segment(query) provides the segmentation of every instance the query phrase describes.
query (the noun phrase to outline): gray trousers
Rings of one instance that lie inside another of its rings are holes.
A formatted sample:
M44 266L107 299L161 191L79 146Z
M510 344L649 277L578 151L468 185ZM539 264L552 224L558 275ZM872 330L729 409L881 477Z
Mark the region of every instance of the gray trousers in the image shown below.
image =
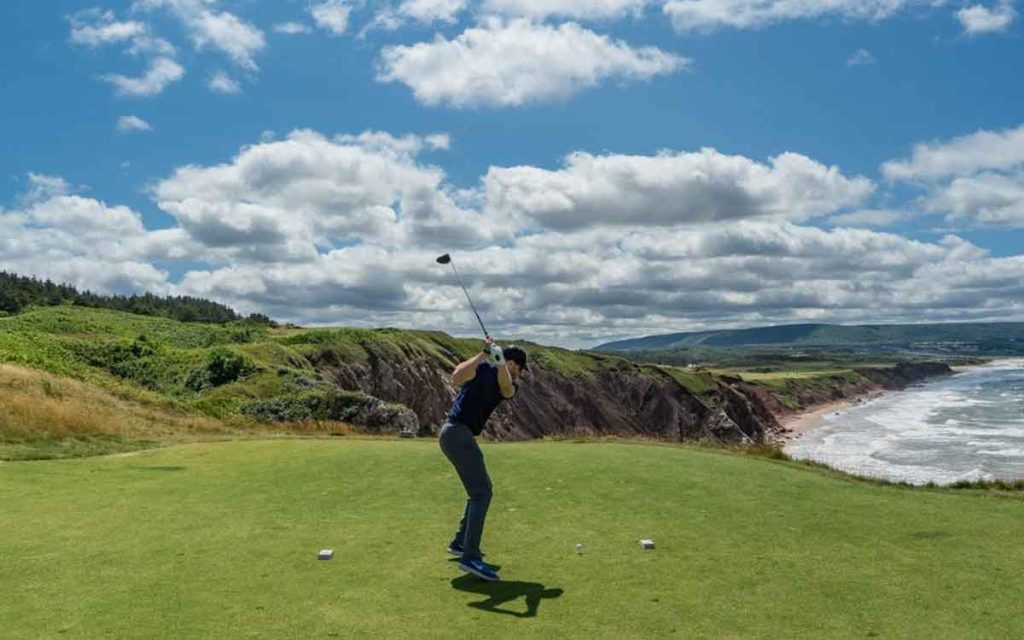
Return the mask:
M440 447L455 468L466 491L468 499L458 530L452 542L462 545L464 560L481 560L480 544L486 517L492 495L492 486L481 451L469 427L459 422L447 421L442 427L439 436Z

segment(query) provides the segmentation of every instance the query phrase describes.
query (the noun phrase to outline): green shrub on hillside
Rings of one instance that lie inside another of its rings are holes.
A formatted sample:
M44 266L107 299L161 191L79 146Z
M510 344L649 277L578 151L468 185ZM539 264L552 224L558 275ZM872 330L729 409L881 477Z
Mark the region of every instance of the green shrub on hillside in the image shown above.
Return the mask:
M285 421L320 420L346 421L350 419L373 398L357 392L335 391L316 391L287 396L281 396L265 400L252 401L241 404L241 413L257 419L270 422Z
M122 379L131 381L144 387L154 390L160 390L158 371L161 367L161 350L158 345L151 344L144 336L133 341L110 340L94 341L75 340L66 342L66 347L88 365L103 369Z
M223 347L217 347L211 351L207 360L201 367L190 372L185 382L185 386L194 391L198 392L208 388L215 388L241 379L255 372L257 368L255 364L243 356Z

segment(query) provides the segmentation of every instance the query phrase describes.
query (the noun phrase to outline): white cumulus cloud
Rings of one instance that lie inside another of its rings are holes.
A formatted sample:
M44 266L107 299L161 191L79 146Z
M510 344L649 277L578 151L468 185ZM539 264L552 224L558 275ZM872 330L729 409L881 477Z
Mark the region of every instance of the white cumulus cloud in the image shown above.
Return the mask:
M594 155L578 152L567 157L564 169L553 171L532 167L492 168L484 179L487 206L503 215L528 219L540 226L562 230L603 225L627 225L650 226L702 223L764 217L802 220L858 205L873 192L874 184L866 178L844 176L837 167L828 167L796 153L785 153L771 159L768 166L740 156L728 156L709 148L693 153L665 152L656 156Z
M399 3L377 3L377 12L372 22L363 29L363 34L375 28L394 30L408 23L416 23L424 25L437 22L449 24L455 23L459 15L469 6L469 0L403 0Z
M148 58L149 72L140 78L132 78L118 74L107 74L100 77L115 86L120 93L127 95L154 95L161 92L169 84L180 78L184 71L173 59L177 52L173 45L164 39L153 36L148 24L135 20L119 21L113 11L95 8L79 11L67 17L71 25L70 42L75 45L93 48L118 45L126 52L134 56L144 56Z
M145 24L137 21L118 21L112 11L103 12L95 9L76 13L69 17L72 26L70 40L73 44L96 47L135 40L147 34L148 30Z
M209 47L221 50L240 66L255 71L257 67L253 56L265 47L265 39L261 31L230 13L205 11L200 13L189 22L193 32L192 39L198 49Z
M1017 173L1010 175L986 172L975 176L957 178L948 184L936 189L926 204L931 211L947 212L956 217L967 218L983 224L1024 228L1024 173Z
M296 35L312 33L312 28L305 24L297 22L286 22L284 23L279 23L274 25L274 32L287 35Z
M455 107L488 106L515 106L547 100L562 99L608 79L642 80L675 72L687 66L687 59L654 47L637 48L586 29L574 23L566 23L556 26L541 25L525 20L506 22L493 19L468 29L451 41L440 36L431 42L387 47L382 51L378 79L383 82L402 82L411 88L419 101L433 106L445 104Z
M919 6L933 6L942 4L942 0L668 0L662 8L678 31L708 30L725 27L743 29L760 28L784 21L818 19L832 16L845 19L875 21L889 18L908 7Z
M133 115L119 116L117 124L117 130L122 133L137 132L143 132L152 131L152 126L140 117Z
M347 31L352 8L346 0L326 0L310 5L309 11L316 25L334 35L342 35Z
M933 179L956 175L966 175L988 169L1007 170L1024 164L1024 124L1018 127L1000 131L980 130L974 133L944 142L934 142L915 145L909 159L888 161L882 165L882 172L888 179L898 180Z
M885 162L882 167L883 174L890 179L915 182L925 191L924 204L926 209L933 212L946 213L953 219L966 219L985 225L1024 227L1024 126L1000 131L983 130L947 141L919 144L914 147L910 158Z
M974 5L960 9L955 15L963 27L965 33L972 36L1006 31L1016 18L1016 11L1011 0L1004 0L990 7L982 5Z
M177 50L167 40L153 36L149 24L134 20L119 21L113 11L95 8L79 11L67 17L72 27L69 40L72 44L94 48L113 45L126 45L126 51L133 55L153 55L174 56Z
M110 206L98 200L67 194L67 182L54 176L39 176L49 185L49 193L38 192L39 198L30 201L24 209L0 212L0 269L66 282L91 291L123 294L147 291L163 294L169 290L168 274L151 263L155 261L197 258L184 235L178 230L147 231L142 224L141 215L124 206Z
M438 21L451 23L455 21L458 14L465 9L468 4L468 0L404 0L397 9L399 15L407 17L418 22L427 23Z
M847 66L851 67L871 65L876 63L876 60L873 54L869 51L865 49L859 49L847 59Z
M172 59L165 57L159 57L152 60L144 75L137 77L131 77L118 74L108 74L101 76L101 79L113 85L119 94L127 96L142 97L147 97L160 94L171 84L180 80L185 74L184 68Z
M240 93L242 89L240 84L222 71L218 71L210 76L207 83L209 89L217 93L230 95Z
M53 197L67 195L72 191L71 185L63 178L59 176L28 172L27 177L27 188L20 198L23 203L30 204L36 203Z
M461 208L443 184L444 172L417 162L416 156L424 147L443 148L446 137L398 137L376 132L328 138L313 131L294 131L286 140L266 142L246 148L228 164L209 167L183 167L153 189L160 208L177 218L180 226L198 243L230 253L237 259L252 261L308 261L316 258L319 248L354 242L393 244L411 241L460 246L486 243L511 234L500 225L482 218L481 214Z
M163 8L169 11L183 24L196 50L211 48L223 52L241 67L254 71L258 69L254 58L266 45L265 36L260 29L230 12L217 10L217 0L136 0L133 6L140 11L150 11Z
M654 0L484 0L483 7L485 12L514 17L526 17L536 19L556 17L580 20L609 20L622 18L628 15L640 15L646 6L654 3Z

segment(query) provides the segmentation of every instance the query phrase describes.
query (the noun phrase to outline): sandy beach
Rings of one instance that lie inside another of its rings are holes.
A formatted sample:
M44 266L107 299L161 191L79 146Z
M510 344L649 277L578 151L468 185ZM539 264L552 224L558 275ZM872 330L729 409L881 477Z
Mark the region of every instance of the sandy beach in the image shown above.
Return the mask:
M792 440L799 437L806 432L821 425L826 416L863 403L882 395L885 391L876 391L865 395L819 405L808 410L779 418L780 425L786 430L786 440Z

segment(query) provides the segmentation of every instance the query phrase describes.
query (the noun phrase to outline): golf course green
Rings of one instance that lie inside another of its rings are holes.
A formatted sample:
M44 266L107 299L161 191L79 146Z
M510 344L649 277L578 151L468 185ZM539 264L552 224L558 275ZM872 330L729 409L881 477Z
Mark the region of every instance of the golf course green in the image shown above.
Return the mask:
M54 638L588 638L1023 638L1024 498L1020 493L918 489L875 484L792 463L682 447L621 443L544 442L483 445L496 488L483 545L487 561L500 566L503 583L486 583L462 574L444 551L463 506L464 492L435 442L337 438L201 443L99 458L0 464L0 618L4 640ZM335 549L332 561L316 560L321 548ZM644 551L637 540L653 538L657 549Z

